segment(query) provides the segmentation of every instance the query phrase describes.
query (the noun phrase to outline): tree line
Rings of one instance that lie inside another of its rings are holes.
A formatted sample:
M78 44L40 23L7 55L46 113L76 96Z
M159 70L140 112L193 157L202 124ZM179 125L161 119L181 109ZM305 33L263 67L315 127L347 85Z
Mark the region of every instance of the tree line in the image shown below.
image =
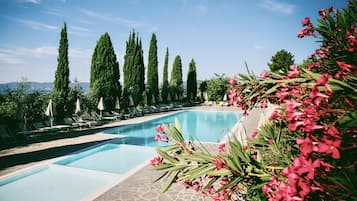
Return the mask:
M149 49L147 70L145 74L144 54L141 39L138 33L132 31L129 35L126 45L123 68L123 86L121 86L120 67L109 35L107 32L100 36L93 53L91 62L90 73L90 87L88 93L92 108L95 108L95 104L102 96L107 110L114 110L116 99L119 99L122 107L129 107L129 97L131 96L135 106L142 103L143 99L143 94L146 93L148 104L152 104L154 100L166 103L170 101L181 101L184 97L184 92L181 57L177 55L174 60L169 83L168 72L169 49L166 48L163 73L163 78L161 86L159 86L157 47L157 41L155 33L152 34ZM55 74L54 87L51 97L54 99L55 111L57 117L62 118L73 113L69 95L70 88L69 83L68 40L66 23L64 23L60 37L57 69ZM195 101L197 96L197 79L196 64L193 58L190 63L187 78L187 101ZM145 75L146 73L146 84L145 81Z

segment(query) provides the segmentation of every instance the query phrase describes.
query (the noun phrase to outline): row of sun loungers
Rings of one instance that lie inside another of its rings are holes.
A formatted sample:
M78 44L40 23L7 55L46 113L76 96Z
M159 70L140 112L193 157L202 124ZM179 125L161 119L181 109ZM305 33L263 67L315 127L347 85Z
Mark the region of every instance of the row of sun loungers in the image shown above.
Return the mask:
M124 113L120 113L115 111L103 111L101 115L95 112L93 112L85 118L78 116L69 117L64 119L61 124L53 124L49 121L39 122L34 122L26 124L22 122L16 124L16 128L10 128L5 125L0 125L0 147L6 147L9 145L19 144L21 142L31 141L32 138L36 138L44 136L63 134L73 130L90 129L109 121L119 121L125 119L138 117L154 113L165 112L174 110L184 107L179 104L171 104L169 105L156 105L148 106L144 108L136 107L127 108L127 109Z

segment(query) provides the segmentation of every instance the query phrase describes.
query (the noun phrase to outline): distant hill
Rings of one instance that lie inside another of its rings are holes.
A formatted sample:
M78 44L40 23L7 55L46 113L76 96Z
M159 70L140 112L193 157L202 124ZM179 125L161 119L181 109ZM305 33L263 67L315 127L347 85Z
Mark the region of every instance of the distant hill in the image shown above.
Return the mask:
M50 92L53 88L53 83L51 82L27 82L28 86L29 84L30 91L37 91L46 92L44 93ZM20 82L11 82L7 83L0 83L0 93L6 93L8 89L9 90L16 90ZM84 93L88 92L89 88L89 83L87 82L80 82L79 84L81 85ZM71 87L76 83L71 83L70 85Z

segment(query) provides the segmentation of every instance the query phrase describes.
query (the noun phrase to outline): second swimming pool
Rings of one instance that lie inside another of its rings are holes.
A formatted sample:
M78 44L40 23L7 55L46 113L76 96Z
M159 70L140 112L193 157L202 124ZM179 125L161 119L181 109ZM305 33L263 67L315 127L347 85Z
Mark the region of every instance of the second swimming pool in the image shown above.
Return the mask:
M186 141L191 137L196 141L205 142L212 142L216 143L220 142L223 138L242 116L241 113L235 112L221 112L199 111L183 111L174 114L135 124L113 128L103 131L103 133L110 134L117 134L124 135L125 137L117 140L117 143L124 144L128 144L146 146L163 146L167 143L160 142L156 142L154 138L156 134L155 128L160 124L173 124L176 117L179 121Z

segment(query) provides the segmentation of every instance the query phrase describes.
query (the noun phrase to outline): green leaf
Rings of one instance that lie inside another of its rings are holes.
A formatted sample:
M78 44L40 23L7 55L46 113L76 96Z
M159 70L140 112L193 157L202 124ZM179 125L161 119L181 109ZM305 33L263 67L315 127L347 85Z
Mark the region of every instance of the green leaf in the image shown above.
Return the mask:
M207 174L213 170L215 166L211 165L205 165L198 168L194 169L193 169L189 171L184 174L183 178L188 179L195 179L199 177L203 176Z
M176 117L174 121L175 121L175 127L181 134L182 132L182 131L178 118Z
M159 148L156 149L156 150L158 154L164 158L165 159L172 163L177 163L178 161L178 160L171 156L167 153L163 151Z
M165 171L167 172L165 172L156 179L152 182L154 183L160 180L166 176L169 172Z
M175 171L171 173L163 188L162 193L164 193L170 188L176 177L179 172L180 171Z
M225 185L220 187L220 188L215 191L218 192L219 192L223 190L232 187L230 186L234 186L237 185L241 180L242 182L242 178L238 177L236 178Z
M183 153L185 154L181 154L181 157L186 160L189 161L194 161L204 163L212 162L214 160L208 160L204 158L200 157L196 155L191 155L187 154Z
M237 172L243 172L243 170L238 160L236 161L234 156L232 157L233 156L229 156L229 159L231 160L227 160L227 165L231 168Z
M232 172L230 170L223 168L219 170L212 170L209 172L208 173L209 175L216 176L228 176L232 175Z
M170 172L175 171L179 171L184 169L188 166L184 164L179 164L177 165L173 165L172 167L165 169L165 171L169 171Z
M165 170L168 171L166 170L174 165L168 163L164 163L162 164L161 164L157 166L154 167L155 170Z
M205 189L206 189L214 184L220 177L214 177L210 179L208 183L207 181L207 184L202 188Z

